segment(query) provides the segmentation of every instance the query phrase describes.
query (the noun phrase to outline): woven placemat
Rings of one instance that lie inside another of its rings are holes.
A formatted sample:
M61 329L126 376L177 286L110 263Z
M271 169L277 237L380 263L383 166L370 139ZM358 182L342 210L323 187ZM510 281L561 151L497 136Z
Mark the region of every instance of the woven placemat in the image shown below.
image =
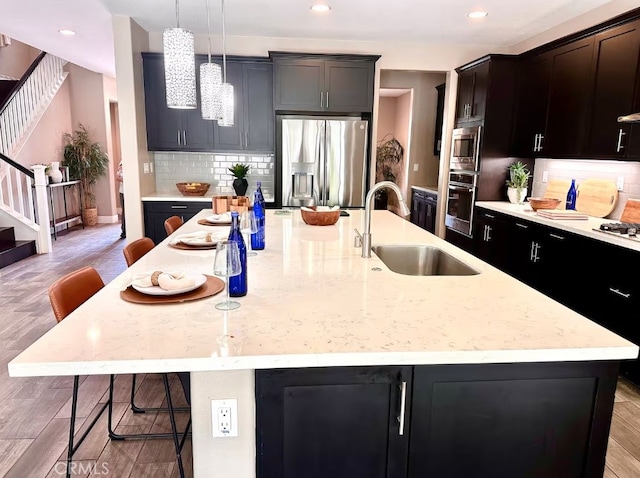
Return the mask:
M126 301L139 304L158 304L177 303L201 299L215 295L224 290L226 284L220 279L213 276L205 275L207 280L202 286L192 291L180 294L168 296L153 296L141 293L129 286L126 290L120 292L120 297Z
M212 244L208 245L197 246L193 246L182 243L181 242L173 243L170 242L169 245L171 247L182 250L191 250L195 251L202 250L208 250L215 249L217 245L217 243Z
M211 226L230 226L231 224L231 222L218 222L214 223L210 222L205 219L200 219L199 221L198 219L198 224L202 225Z

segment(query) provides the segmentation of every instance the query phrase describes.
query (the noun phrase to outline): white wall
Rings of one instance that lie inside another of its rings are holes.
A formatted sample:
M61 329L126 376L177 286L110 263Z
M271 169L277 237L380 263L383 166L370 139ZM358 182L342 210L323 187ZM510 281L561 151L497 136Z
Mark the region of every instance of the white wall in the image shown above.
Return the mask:
M30 46L13 39L10 46L0 48L0 75L3 75L18 79L24 74L34 60L39 55L40 51Z
M150 173L144 174L143 164L152 162L152 155L147 150L144 99L144 88L141 52L150 51L148 33L129 17L113 15L114 47L116 66L116 74L119 105L119 118L121 149L121 156L123 164L125 206L127 230L127 237L129 241L144 237L144 230L141 197L155 191L155 175Z

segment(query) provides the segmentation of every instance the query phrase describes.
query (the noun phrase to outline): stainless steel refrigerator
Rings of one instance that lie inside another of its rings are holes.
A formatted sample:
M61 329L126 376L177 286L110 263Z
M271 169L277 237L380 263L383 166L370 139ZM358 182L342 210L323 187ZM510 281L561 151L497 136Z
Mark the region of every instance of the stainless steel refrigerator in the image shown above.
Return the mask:
M359 118L341 117L326 118L295 116L281 116L281 139L280 150L282 169L282 206L338 205L342 207L363 207L366 189L366 162L368 130L368 122Z

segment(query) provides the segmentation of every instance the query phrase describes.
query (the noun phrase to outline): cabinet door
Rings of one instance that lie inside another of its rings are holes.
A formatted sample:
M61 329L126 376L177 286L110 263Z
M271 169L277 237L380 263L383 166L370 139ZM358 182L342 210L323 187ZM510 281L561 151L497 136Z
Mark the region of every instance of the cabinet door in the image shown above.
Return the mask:
M616 365L608 364L526 364L415 366L408 478L446 477L451 478L491 478L546 477L579 478L603 475L606 438L614 398Z
M211 151L214 147L214 122L209 120L202 119L200 91L200 78L199 71L200 65L204 61L196 59L197 102L197 108L192 110L184 110L182 117L183 140L180 146L180 151Z
M509 231L510 243L506 258L505 271L519 280L529 285L533 285L538 283L541 272L540 262L536 259L537 246L536 237L536 227L533 223L516 219L509 226Z
M274 102L276 110L291 111L322 111L324 102L324 60L306 60L302 59L290 60L279 60L274 61L274 69L275 89Z
M553 52L553 62L548 111L544 154L550 157L576 157L582 153L586 126L585 121L588 111L588 99L592 86L592 66L594 36L572 43Z
M335 112L372 112L374 77L374 64L370 62L342 61L325 61L324 99L324 110Z
M182 129L182 110L166 108L166 94L164 72L164 63L162 57L143 57L143 67L145 98L145 108L147 132L147 150L152 151L175 151L179 150L183 140Z
M551 76L552 58L548 53L531 59L521 65L518 74L518 93L514 139L514 154L528 157L532 157L544 150L544 137L546 125L550 80Z
M576 274L588 273L580 270L584 261L584 250L581 239L577 237L554 228L538 227L534 239L534 266L541 272L533 277L534 281L530 285L546 295L567 306L571 307L581 300L584 292L575 284Z
M264 370L256 371L257 478L406 478L406 462L409 430L405 426L410 416L411 381L412 367L345 367L331 368Z
M413 224L420 226L420 218L421 210L423 206L423 198L422 193L417 192L413 190L412 197L412 203L410 219Z
M504 269L506 261L506 252L511 247L509 237L508 222L501 218L498 214L481 209L476 209L476 218L474 227L475 253L479 258L502 270Z
M470 120L475 121L483 120L485 116L487 96L489 87L489 78L490 62L488 61L473 68L473 93L471 105Z
M233 126L219 126L217 120L215 128L215 149L221 151L237 151L243 149L244 141L242 132L244 127L243 122L244 117L243 112L243 92L242 69L242 64L238 63L231 63L227 62L227 82L233 85L234 89L234 122Z
M458 79L457 97L456 116L456 123L469 121L471 112L471 106L473 103L474 75L473 70L466 70L468 71L461 72Z
M424 229L431 233L435 233L436 214L437 208L437 198L432 197L428 197L425 202L425 210L426 208L424 223Z
M640 20L596 35L595 40L594 65L595 76L590 128L587 153L593 156L602 157L620 158L625 156L630 130L630 125L618 124L617 117L633 111L640 50Z
M273 70L271 64L261 63L243 64L243 93L245 149L255 151L273 152L274 146L274 124L273 95Z

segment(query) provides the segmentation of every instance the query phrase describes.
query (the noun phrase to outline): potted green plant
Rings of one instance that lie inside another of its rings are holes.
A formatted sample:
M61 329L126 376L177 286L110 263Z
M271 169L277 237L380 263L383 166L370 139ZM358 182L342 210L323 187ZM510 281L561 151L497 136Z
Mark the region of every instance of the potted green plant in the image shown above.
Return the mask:
M227 168L231 173L235 179L232 184L237 196L244 196L246 193L248 187L248 183L246 177L250 168L249 164L236 163L231 167Z
M386 135L379 143L376 149L376 182L387 181L396 182L396 171L401 168L401 164L403 159L404 149L398 140L391 135L390 139L385 139L390 135ZM383 189L376 192L375 199L375 209L387 209L388 197L386 190Z
M507 188L507 195L511 203L522 204L527 195L528 183L530 176L530 171L527 169L525 164L520 161L512 164L508 167L509 178L506 182Z
M64 133L65 146L63 152L63 165L69 168L70 179L80 180L81 191L83 206L82 216L84 225L97 225L97 211L94 187L99 178L106 175L109 159L99 143L92 141L88 131L82 124L78 124L78 129L70 133Z

